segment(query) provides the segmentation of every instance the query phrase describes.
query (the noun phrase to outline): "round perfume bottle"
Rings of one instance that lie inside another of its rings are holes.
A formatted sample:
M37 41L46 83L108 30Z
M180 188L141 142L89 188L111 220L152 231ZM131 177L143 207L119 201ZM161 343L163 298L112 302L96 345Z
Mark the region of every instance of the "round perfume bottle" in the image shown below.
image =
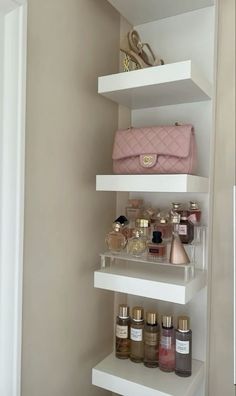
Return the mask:
M128 240L127 251L130 254L136 257L140 257L146 250L147 244L147 240L144 236L143 238L143 232L140 230L137 229L133 231L133 236L132 238Z
M127 240L121 231L121 227L122 227L120 223L113 223L113 231L109 232L106 237L105 240L107 246L109 250L113 253L118 253L124 249L126 245L127 241Z

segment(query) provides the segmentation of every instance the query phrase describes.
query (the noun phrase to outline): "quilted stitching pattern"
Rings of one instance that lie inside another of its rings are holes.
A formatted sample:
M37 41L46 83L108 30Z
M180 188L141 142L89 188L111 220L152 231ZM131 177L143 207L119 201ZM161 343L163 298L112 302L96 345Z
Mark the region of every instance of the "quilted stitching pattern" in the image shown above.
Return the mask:
M143 154L153 154L174 156L181 157L186 157L189 155L190 147L190 142L193 131L192 125L183 125L181 126L164 126L140 128L133 128L126 130L118 130L116 133L112 158L115 160Z
M123 131L117 131L118 139L115 139L115 145L113 153L113 170L115 174L143 174L148 173L150 174L171 173L175 174L182 173L194 174L196 165L196 147L195 138L193 132L193 127L190 125L183 125L185 126L171 127L159 127L134 129ZM142 154L156 153L158 149L159 153L157 161L153 167L145 168L140 164L139 157ZM124 141L119 140L126 134ZM132 137L135 131L135 139ZM156 133L157 130L162 132ZM132 134L128 133L132 130ZM156 142L158 139L158 146Z

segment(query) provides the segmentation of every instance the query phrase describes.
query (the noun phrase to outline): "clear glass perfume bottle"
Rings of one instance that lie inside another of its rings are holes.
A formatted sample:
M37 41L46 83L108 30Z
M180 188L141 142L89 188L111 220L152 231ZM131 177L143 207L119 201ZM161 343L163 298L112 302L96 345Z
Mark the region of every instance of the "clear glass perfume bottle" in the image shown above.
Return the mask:
M159 354L159 366L160 370L167 372L171 372L175 370L175 345L174 338L173 317L170 315L164 315L162 318L162 324L160 341Z
M144 325L144 318L143 316L144 312L142 307L133 307L132 314L132 316L130 328L130 360L136 363L140 363L143 361L144 355L144 341L143 337Z
M127 241L126 237L122 234L121 230L121 226L122 227L120 223L113 223L113 231L109 232L107 235L105 239L106 244L109 250L113 253L118 253L124 249L126 245Z
M147 240L144 236L143 238L143 233L141 230L137 229L136 228L133 232L133 237L128 240L127 250L128 254L130 254L136 257L140 257L146 250L147 246Z
M150 236L150 232L149 221L146 219L142 218L138 218L137 220L136 218L135 225L137 229L139 229L143 232L143 236L147 238L148 240Z
M128 205L126 208L126 215L130 222L135 222L136 219L141 216L142 212L142 208L143 200L139 199L129 199L128 201Z
M116 321L116 357L117 357L121 359L128 359L130 354L130 325L129 308L128 306L124 304L120 304L119 306L119 310L118 315Z
M148 259L150 259L156 261L163 261L166 259L167 247L165 243L163 243L162 238L162 233L159 231L154 231L153 234L152 242L148 243Z
M178 318L178 328L175 332L176 344L175 359L176 357L175 372L178 376L185 377L191 376L192 370L192 332L189 327L189 318L186 316L182 316Z
M146 317L146 323L144 329L144 365L148 367L156 367L158 366L159 358L159 348L160 330L159 326L157 322L157 313L153 312L147 312Z

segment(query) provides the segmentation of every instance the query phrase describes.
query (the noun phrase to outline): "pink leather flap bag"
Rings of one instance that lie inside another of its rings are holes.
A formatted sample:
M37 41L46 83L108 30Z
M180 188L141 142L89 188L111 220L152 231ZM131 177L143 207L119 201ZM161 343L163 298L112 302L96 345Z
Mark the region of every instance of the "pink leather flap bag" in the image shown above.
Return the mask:
M120 130L116 131L113 149L113 170L115 174L164 174L194 174L196 166L196 145L193 125L158 126L139 128L131 128L124 130Z

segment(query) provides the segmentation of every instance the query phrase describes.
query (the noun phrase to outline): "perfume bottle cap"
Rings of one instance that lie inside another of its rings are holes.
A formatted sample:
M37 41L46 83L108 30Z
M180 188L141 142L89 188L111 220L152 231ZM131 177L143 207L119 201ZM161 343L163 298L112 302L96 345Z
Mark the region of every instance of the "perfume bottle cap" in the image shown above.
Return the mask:
M182 331L189 331L190 327L189 321L190 323L190 321L188 316L179 316L178 319L178 329Z
M112 228L113 226L113 230L117 232L120 231L121 227L121 224L119 222L115 222L114 224L113 222Z
M132 318L137 321L142 321L143 319L144 312L143 308L139 306L135 306L134 308L133 306L132 313Z
M114 222L115 223L119 223L123 226L127 225L128 223L129 225L129 222L127 218L123 215L119 216Z
M162 233L159 231L153 231L153 235L152 242L155 243L161 243L162 241Z
M173 202L172 203L172 208L173 210L177 210L181 208L181 203Z
M138 238L142 236L143 235L143 231L139 229L134 229L132 233L134 237Z
M128 306L124 304L120 304L119 307L119 311L118 316L121 318L128 318L129 316L129 308Z
M172 214L171 219L171 223L174 224L179 224L180 222L180 214L179 214L175 212L173 213Z
M159 221L160 223L161 224L167 224L168 222L166 218L162 217L162 219L161 217Z
M190 201L190 207L189 205L190 210L199 210L199 207L197 203L193 201Z
M147 312L146 315L146 322L149 324L153 325L157 323L157 317L158 317L156 312Z
M143 204L143 200L141 199L130 199L129 198L128 203L132 208L141 208L142 204Z
M147 219L143 219L139 218L138 220L137 218L135 223L137 227L146 228L148 228L149 224L149 223Z
M183 211L181 215L181 220L187 220L188 219L188 215L187 211Z
M169 328L173 327L173 317L170 315L163 315L162 318L162 323L163 327Z

